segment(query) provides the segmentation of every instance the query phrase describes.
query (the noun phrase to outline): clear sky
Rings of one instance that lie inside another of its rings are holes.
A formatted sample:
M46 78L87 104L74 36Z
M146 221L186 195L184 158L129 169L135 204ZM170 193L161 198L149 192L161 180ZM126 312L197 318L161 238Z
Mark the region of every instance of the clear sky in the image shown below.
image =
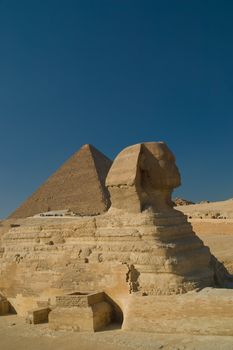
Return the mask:
M165 141L175 154L182 176L182 187L174 194L196 201L204 199L219 200L233 197L233 42L233 0L195 0L81 0L0 0L0 197L0 217L4 217L13 210L71 155L85 143L91 143L112 159L125 146L145 141Z

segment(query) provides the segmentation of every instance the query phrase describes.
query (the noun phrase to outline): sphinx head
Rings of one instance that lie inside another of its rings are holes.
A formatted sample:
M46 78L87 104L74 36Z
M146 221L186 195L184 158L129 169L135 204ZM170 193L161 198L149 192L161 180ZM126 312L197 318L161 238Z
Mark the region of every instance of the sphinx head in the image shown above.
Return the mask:
M157 212L171 210L172 206L171 196L172 190L180 185L180 175L176 165L174 156L165 143L161 142L150 142L146 143L138 144L126 148L120 152L114 161L107 177L106 184L110 193L111 198L112 208L122 209L129 212L141 212L145 210L150 210Z

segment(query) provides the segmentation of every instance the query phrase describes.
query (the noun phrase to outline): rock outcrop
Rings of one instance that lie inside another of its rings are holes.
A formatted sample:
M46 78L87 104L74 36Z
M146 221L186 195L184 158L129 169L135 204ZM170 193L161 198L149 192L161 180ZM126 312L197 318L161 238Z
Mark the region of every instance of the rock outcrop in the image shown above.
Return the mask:
M194 202L187 200L183 198L176 197L173 201L176 207L177 206L183 206L196 204Z
M110 204L109 195L105 185L105 179L112 163L113 162L91 145L85 145L69 159L30 197L17 209L10 215L10 218L24 218L32 216L36 214L56 210L61 210L68 209L78 215L96 215L105 212L108 208Z

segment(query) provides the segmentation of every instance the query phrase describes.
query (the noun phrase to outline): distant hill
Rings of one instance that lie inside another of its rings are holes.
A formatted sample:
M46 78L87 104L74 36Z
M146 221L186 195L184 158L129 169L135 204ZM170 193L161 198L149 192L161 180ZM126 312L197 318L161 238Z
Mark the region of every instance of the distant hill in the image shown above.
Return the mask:
M177 209L181 211L185 214L189 216L190 218L211 219L233 219L233 198L228 200L215 202L203 201L202 202L198 204L184 205L177 205Z
M188 205L195 204L194 202L178 197L177 196L174 200L173 198L173 202L175 203L175 206L179 206Z

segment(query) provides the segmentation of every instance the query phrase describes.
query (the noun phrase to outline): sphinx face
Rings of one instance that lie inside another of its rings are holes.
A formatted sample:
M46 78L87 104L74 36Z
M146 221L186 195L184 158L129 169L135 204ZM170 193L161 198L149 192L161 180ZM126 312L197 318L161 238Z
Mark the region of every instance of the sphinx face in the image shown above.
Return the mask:
M155 190L161 190L168 189L172 190L180 185L180 174L178 169L175 163L175 157L166 145L165 143L159 142L153 142L149 143L143 143L143 150L142 161L140 166L142 173L142 186L150 187ZM149 182L146 185L145 182Z
M152 142L150 143L144 143L131 146L121 151L114 161L108 175L106 183L111 197L112 208L122 209L128 212L141 212L149 208L156 212L168 210L172 207L171 194L173 189L180 185L180 175L177 167L175 163L175 158L164 142Z

